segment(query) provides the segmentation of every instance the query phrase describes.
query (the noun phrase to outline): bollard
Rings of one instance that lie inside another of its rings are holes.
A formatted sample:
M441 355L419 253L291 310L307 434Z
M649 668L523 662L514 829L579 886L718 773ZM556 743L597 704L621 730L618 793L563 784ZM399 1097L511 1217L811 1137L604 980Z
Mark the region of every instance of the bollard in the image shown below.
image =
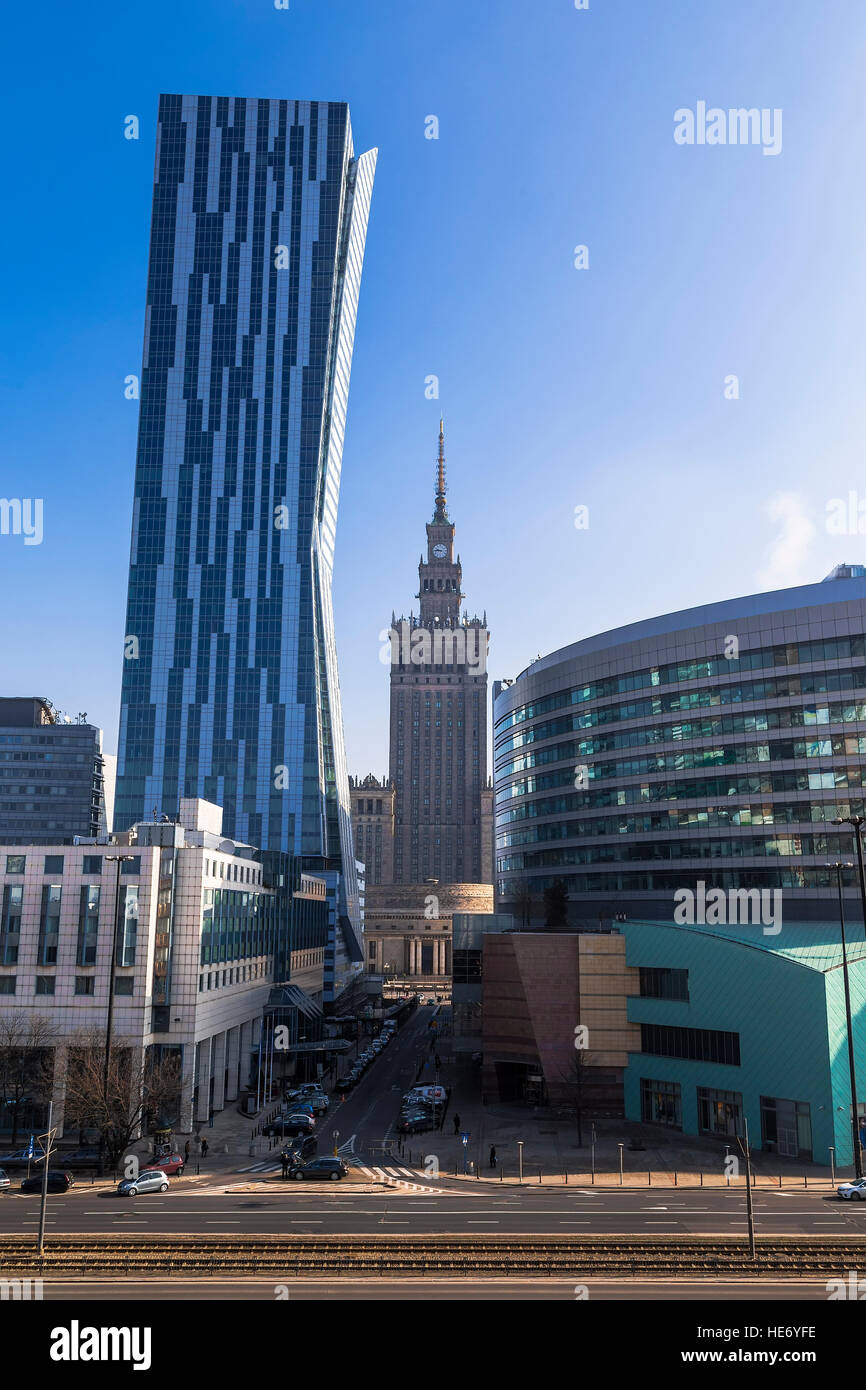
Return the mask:
M807 1175L804 1174L804 1188L807 1188Z
M502 1182L503 1178L503 1170L501 1166L500 1168L500 1182Z
M651 1172L648 1171L648 1186L651 1186Z
M674 1186L676 1187L678 1184L678 1174L676 1170L674 1172Z
M200 1175L200 1166L198 1160L196 1163L196 1176Z
M566 1168L564 1175L564 1182L566 1186L568 1183L568 1179L567 1170Z
M542 1182L542 1171L540 1166L539 1165L538 1174L538 1182L540 1186Z
M700 1185L702 1188L703 1184L703 1174L701 1170L700 1177Z
M779 1175L779 1179L778 1183L780 1190L782 1186L782 1178L780 1173Z

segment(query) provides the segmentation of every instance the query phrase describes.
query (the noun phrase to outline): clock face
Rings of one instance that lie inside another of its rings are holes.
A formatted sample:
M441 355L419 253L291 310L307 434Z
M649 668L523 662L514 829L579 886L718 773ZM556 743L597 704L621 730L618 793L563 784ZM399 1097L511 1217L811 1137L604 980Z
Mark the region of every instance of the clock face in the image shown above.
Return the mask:
M447 547L443 544L436 544L433 548L433 556L439 559L444 558L447 554Z

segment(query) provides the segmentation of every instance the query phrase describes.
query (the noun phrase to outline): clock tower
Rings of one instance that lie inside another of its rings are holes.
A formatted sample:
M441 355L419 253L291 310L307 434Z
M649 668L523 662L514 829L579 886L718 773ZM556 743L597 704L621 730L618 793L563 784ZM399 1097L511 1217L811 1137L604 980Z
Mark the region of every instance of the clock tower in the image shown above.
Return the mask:
M455 529L447 510L443 421L440 421L434 512L426 526L427 552L419 563L418 612L391 621L390 782L395 794L393 876L394 884L421 884L432 879L445 884L492 883L492 798L487 779L487 615L470 617L463 607L462 566L454 551Z

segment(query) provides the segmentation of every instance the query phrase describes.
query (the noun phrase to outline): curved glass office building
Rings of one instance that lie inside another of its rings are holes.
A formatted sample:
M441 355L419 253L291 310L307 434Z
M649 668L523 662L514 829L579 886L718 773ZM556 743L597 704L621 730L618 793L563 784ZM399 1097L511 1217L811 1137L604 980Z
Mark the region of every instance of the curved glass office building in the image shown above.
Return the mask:
M575 643L535 662L512 682L494 686L494 750L497 908L525 921L543 921L543 891L559 878L568 888L568 924L591 927L625 915L669 920L683 892L776 890L788 920L836 920L835 877L826 863L856 857L851 830L831 825L833 818L863 814L866 771L866 579L860 566L840 566L822 583L716 603L632 624ZM854 874L845 876L852 926L864 930Z

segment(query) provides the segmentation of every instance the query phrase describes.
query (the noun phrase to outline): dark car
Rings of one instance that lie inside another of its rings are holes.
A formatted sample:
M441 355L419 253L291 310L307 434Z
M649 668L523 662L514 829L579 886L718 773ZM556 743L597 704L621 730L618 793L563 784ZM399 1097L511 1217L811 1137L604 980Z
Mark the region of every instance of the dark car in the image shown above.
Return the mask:
M65 1193L74 1183L71 1173L60 1170L49 1170L47 1180L47 1191L53 1193ZM20 1190L25 1193L37 1193L42 1191L43 1176L40 1172L22 1180Z
M98 1148L83 1148L75 1150L61 1152L58 1156L68 1167L98 1167L100 1163L100 1152Z
M311 1135L307 1135L288 1140L282 1149L281 1156L288 1155L289 1161L292 1166L309 1161L317 1155L318 1147L317 1139Z
M357 1082L359 1078L358 1074L349 1073L348 1075L341 1078L335 1083L335 1092L339 1095L351 1090Z
M263 1135L274 1137L291 1136L311 1133L315 1123L312 1116L302 1111L293 1111L277 1117L262 1128Z
M348 1175L349 1169L344 1160L338 1157L321 1157L297 1166L291 1174L294 1180L309 1179L320 1179L339 1180Z
M401 1133L413 1133L426 1131L433 1127L433 1122L431 1116L424 1112L411 1112L405 1114L401 1114L396 1125L397 1131Z

